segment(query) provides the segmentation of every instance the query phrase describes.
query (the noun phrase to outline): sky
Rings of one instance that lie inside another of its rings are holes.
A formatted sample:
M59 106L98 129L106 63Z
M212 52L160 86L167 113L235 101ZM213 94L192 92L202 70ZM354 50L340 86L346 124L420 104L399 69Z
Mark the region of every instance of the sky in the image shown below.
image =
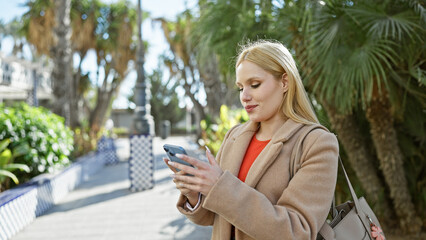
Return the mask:
M144 21L142 26L143 32L142 31L143 40L148 41L149 45L145 58L145 63L144 67L146 72L149 73L158 66L158 57L169 48L168 47L159 23L153 24L149 19ZM183 12L186 6L189 8L193 8L196 4L197 0L142 0L142 9L149 12L152 18L163 17L169 20L174 20L177 14ZM0 21L6 23L12 20L13 18L22 16L28 9L22 5L29 0L0 0ZM132 71L127 77L121 85L119 96L113 103L113 108L127 108L129 104L126 97L131 93L136 81L137 76L135 71ZM94 78L96 71L96 56L94 52L90 52L81 66L83 66L83 72L91 72L90 76ZM1 51L6 55L10 54L13 45L11 39L10 38L3 40ZM74 58L74 63L78 63L78 58ZM104 2L112 2L115 0L104 0ZM137 7L137 0L131 0L136 5Z

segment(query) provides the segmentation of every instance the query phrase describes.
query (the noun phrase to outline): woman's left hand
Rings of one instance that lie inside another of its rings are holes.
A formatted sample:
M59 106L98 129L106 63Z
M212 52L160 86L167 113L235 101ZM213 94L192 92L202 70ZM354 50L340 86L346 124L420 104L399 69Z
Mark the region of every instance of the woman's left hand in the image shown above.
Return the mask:
M179 181L182 187L189 189L196 192L201 192L205 196L207 196L211 189L216 183L222 174L223 172L219 166L211 152L207 149L206 153L209 163L204 162L186 155L176 154L177 157L191 164L197 168L195 168L174 162L169 161L169 165L182 170L187 173L194 176L180 175L174 174L173 178Z

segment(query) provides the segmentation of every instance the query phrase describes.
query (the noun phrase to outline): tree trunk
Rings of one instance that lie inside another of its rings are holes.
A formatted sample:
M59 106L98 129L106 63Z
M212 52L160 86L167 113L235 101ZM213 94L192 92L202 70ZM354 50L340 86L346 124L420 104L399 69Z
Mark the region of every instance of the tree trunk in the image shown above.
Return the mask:
M370 130L380 163L380 167L383 173L386 182L390 190L390 195L393 201L394 208L399 220L400 227L406 232L411 233L419 232L422 224L421 220L416 214L407 185L407 181L405 176L403 162L404 159L399 146L396 131L393 125L393 117L391 111L391 105L388 98L383 94L380 95L376 94L367 109L366 116L370 124Z
M185 89L186 94L191 100L194 105L194 108L196 112L196 117L199 119L196 119L197 123L196 127L197 127L196 131L197 137L201 138L201 129L200 122L202 119L206 119L206 114L204 108L199 102L196 98L194 93L191 92L191 85L188 81L188 79L186 73L186 67L184 67L181 71L184 82L183 88ZM194 76L193 71L191 68L190 71L192 75L193 78Z
M217 57L212 53L208 59L204 59L199 65L198 69L200 74L200 80L203 82L207 100L207 109L210 114L212 114L213 118L219 117L220 113L220 108L222 104L226 104L225 100L228 90L224 83L222 83L220 73L219 73Z
M70 12L71 4L71 0L63 0L61 1L55 1L56 15L55 13L56 23L55 31L56 39L56 46L52 48L52 53L54 60L54 65L52 75L53 92L55 96L55 100L53 110L58 115L65 117L68 123L75 121L75 113L68 112L71 108L70 104L71 104L70 98L74 95L73 92L77 89L73 89L72 80L72 61L71 38Z
M106 93L105 100L105 104L103 104L101 109L100 110L98 121L96 125L103 126L106 120L107 114L109 111L111 107L114 94L118 89L112 89Z
M328 115L333 128L337 133L338 137L346 152L347 153L349 162L367 195L367 199L382 218L387 226L393 225L392 219L395 219L393 209L390 204L384 193L385 187L377 174L376 168L373 163L374 157L369 152L366 140L361 133L360 128L353 115L351 114L344 115L337 112L336 109L324 101L321 102Z
M195 97L195 95L190 91L191 85L190 85L187 83L185 83L184 86L185 91L187 96L190 97L191 100L194 105L194 108L196 112L196 124L197 122L196 128L197 126L196 131L197 137L201 137L201 129L200 122L202 119L206 119L206 115L204 111L204 108L198 101Z
M78 92L79 88L79 84L81 77L81 69L83 58L82 54L81 56L80 54L80 61L77 69L77 73L73 75L72 82L71 80L72 88L71 86L72 91L70 91L70 96L71 94L70 101L70 114L71 112L70 121L70 127L73 129L80 126L79 122L80 110L79 112L78 102L80 97Z
M106 104L105 93L106 95L108 83L107 81L110 71L111 68L107 67L105 67L105 73L102 84L103 85L99 86L99 82L97 84L97 88L96 101L94 109L90 112L89 119L89 125L90 127L92 132L96 133L99 131L101 126L97 123L101 122L99 120L101 109L104 108L102 105ZM99 74L99 67L98 70L97 74ZM99 81L99 77L98 80Z
M112 102L113 95L118 91L118 88L114 88L107 91L99 91L95 108L91 111L89 123L90 128L93 133L97 134L101 128L104 123L106 114L108 109L110 106Z
M105 96L106 96L105 92L101 91L98 91L98 94L96 104L93 110L91 111L89 121L89 125L92 132L96 133L100 130L101 126L99 123L100 123L100 117L101 119L100 113L101 113L103 108L105 108L106 102Z
M72 75L72 78L70 84L71 85L70 90L70 100L69 98L70 104L70 127L73 129L80 126L79 120L80 112L78 108L79 95L78 90L80 80L81 76L81 69L82 57L80 54L80 61L78 65L77 72L77 73Z

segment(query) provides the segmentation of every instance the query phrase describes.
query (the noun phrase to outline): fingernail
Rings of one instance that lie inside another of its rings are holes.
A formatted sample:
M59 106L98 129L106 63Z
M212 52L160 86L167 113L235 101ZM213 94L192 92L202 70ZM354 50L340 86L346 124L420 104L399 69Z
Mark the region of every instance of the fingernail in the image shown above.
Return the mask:
M169 160L168 163L168 165L174 166L175 163Z
M209 148L207 147L209 146L205 146L208 152L211 154L211 152Z
M181 158L184 156L181 154L176 154L176 157Z
M174 174L170 174L170 177L174 179L176 178L176 175Z

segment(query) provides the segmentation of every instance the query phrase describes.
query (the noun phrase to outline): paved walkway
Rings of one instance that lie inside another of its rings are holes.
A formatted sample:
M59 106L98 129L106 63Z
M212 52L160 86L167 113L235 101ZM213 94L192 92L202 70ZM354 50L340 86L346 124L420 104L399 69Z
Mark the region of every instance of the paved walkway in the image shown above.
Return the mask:
M119 240L123 239L128 240L136 239L141 240L159 240L180 239L197 240L210 239L211 227L205 227L194 225L178 212L175 206L179 194L170 177L171 172L161 159L164 155L162 148L163 143L178 144L186 148L190 153L197 148L189 142L189 138L179 137L172 137L165 140L154 138L155 171L154 176L156 185L153 189L142 192L132 193L128 190L130 185L128 178L128 161L122 161L118 164L113 166L107 166L102 170L65 197L62 201L32 223L12 238L12 240L66 240L70 239L77 240ZM128 159L128 141L122 139L117 142L118 150L118 156L122 159Z

